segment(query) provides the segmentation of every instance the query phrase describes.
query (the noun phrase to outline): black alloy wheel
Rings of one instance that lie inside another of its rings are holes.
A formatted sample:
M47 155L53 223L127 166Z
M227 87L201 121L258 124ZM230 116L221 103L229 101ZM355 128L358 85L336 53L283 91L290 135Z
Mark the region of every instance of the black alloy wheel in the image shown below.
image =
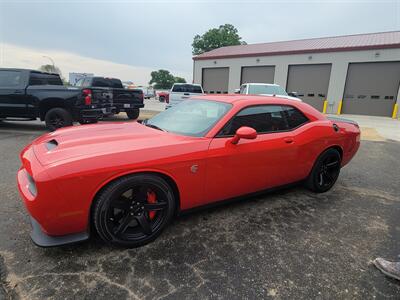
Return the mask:
M93 216L96 229L99 235L104 241L117 245L128 247L137 247L148 243L154 240L162 231L171 220L175 210L175 201L173 193L171 189L164 179L154 175L142 174L140 175L134 175L122 178L112 183L101 193L96 202Z
M66 110L63 108L52 108L46 113L45 118L46 127L51 131L53 131L59 128L60 128L73 125L73 122L71 114Z
M325 192L331 189L337 180L340 173L341 165L341 155L336 149L330 148L321 154L317 160L306 182L306 186L312 191L320 193Z

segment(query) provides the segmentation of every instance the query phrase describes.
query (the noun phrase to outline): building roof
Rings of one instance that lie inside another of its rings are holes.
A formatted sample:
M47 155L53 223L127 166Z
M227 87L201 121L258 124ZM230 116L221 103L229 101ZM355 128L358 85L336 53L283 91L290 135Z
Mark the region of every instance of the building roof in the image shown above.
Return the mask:
M400 48L400 31L363 34L319 38L275 42L254 44L223 47L206 52L192 58L198 60L255 56L285 55L292 54L331 52L351 51L360 50L380 49L393 48Z

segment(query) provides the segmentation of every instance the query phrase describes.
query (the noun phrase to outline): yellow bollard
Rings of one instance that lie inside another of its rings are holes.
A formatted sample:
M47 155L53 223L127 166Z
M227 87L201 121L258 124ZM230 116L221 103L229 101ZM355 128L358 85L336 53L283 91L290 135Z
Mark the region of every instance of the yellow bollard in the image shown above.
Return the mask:
M337 111L337 115L340 115L341 113L343 101L341 100L340 100Z
M392 116L393 119L396 119L397 117L398 110L398 106L397 102L394 106Z
M328 101L326 100L325 99L323 106L323 113L326 114L327 110Z

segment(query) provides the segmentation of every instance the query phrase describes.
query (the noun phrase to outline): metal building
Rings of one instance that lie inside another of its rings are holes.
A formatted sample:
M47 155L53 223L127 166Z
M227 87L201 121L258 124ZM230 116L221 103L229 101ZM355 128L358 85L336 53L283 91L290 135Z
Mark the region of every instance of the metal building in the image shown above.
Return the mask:
M193 57L194 63L193 77L195 83L201 83L206 93L231 93L243 83L251 82L279 84L289 92L297 92L299 97L319 110L328 113L342 113L397 117L397 108L400 103L400 31L330 37L223 47Z

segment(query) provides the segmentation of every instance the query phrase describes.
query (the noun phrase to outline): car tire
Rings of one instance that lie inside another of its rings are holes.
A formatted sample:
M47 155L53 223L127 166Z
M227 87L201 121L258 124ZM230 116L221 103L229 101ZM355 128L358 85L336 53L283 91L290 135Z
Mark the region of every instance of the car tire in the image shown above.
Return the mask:
M138 174L124 177L118 179L106 186L96 198L93 208L93 213L92 218L96 231L101 239L106 243L130 248L142 246L155 240L170 222L174 216L175 210L175 197L172 189L168 183L160 176L148 174ZM160 203L157 199L161 199Z
M49 110L48 110L46 114L45 115L45 124L48 130L53 131L59 128L60 128L73 125L73 120L71 115L66 109L62 108L53 108Z
M130 110L126 110L126 113L129 119L137 119L139 117L140 111L139 109L134 109Z
M164 96L160 96L159 99L160 102L165 102L165 97Z
M326 192L332 188L336 181L340 173L341 165L341 156L338 150L331 148L325 151L319 156L314 165L311 172L308 177L305 183L306 187L312 191L317 193L321 193Z

